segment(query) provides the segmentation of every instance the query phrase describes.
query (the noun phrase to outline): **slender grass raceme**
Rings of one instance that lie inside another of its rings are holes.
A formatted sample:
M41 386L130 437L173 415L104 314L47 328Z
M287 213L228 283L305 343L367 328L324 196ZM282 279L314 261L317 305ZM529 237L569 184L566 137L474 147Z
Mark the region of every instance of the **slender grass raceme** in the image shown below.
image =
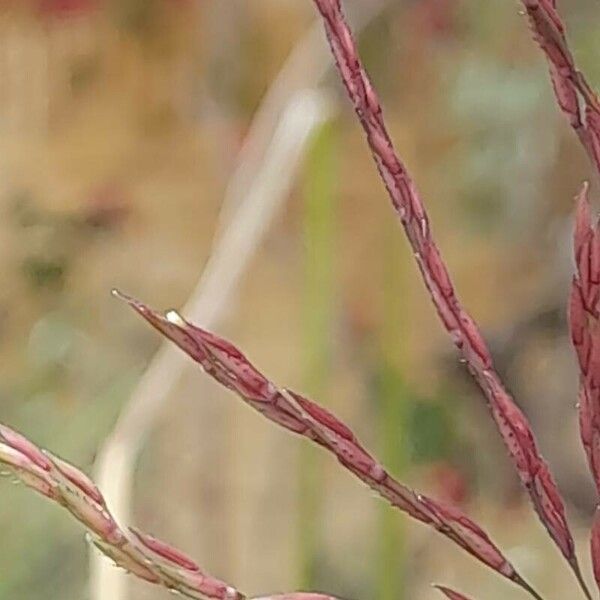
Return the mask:
M600 292L600 234L598 222L592 222L591 211L588 197L589 189L585 183L577 199L576 225L574 235L574 253L576 272L573 278L569 308L569 319L571 336L580 368L579 415L581 437L590 469L597 489L600 494L600 316L599 308ZM557 102L574 130L577 134L595 169L596 175L600 175L600 100L576 65L566 39L565 26L558 12L555 0L523 0L535 38L546 55ZM596 516L591 531L591 552L595 580L600 588L600 519Z
M600 492L600 346L598 301L600 297L600 230L597 222L592 225L588 195L588 186L585 184L578 198L577 215L574 239L574 247L576 271L572 284L569 317L572 341L576 351L580 369L579 411L581 437L589 465L596 487ZM596 515L591 534L591 552L596 582L600 585L600 519Z
M600 340L598 336L598 300L600 292L600 234L597 224L592 225L588 197L588 185L582 188L578 201L574 240L574 250L576 266L576 274L573 278L569 310L571 335L580 367L580 397L579 408L581 437L589 464L597 489L600 490L600 392L598 381L600 362Z
M245 596L239 590L205 572L192 560L179 550L149 535L131 527L121 527L111 514L101 493L93 482L80 470L37 446L19 433L0 424L0 470L11 475L32 489L67 509L88 531L89 540L117 566L150 583L158 585L192 599L235 600L245 600ZM313 593L290 593L261 597L254 600L338 600L331 596Z
M386 127L380 103L360 60L352 34L344 18L340 0L313 0L323 20L328 40L341 77L364 130L376 164L412 249L423 279L437 312L487 401L496 424L522 482L542 523L573 571L585 596L591 598L580 569L562 498L547 464L540 453L528 420L506 390L494 368L492 357L480 331L457 297L446 266L433 238L426 209L404 165L396 153ZM411 516L435 526L482 561L505 575L532 591L484 533L470 521L467 529L485 542L482 546L470 544L452 528L452 522L467 518L453 511L439 510L434 502L417 494L411 502L410 491L399 484L368 454L367 469L354 463L364 450L359 444L348 455L340 452L339 442L343 440L346 453L348 443L357 443L353 435L333 417L309 401L286 390L278 390L252 367L242 354L229 344L187 323L178 317L172 322L129 298L131 305L163 333L172 339L223 384L233 389L265 415L287 428L307 436L336 454L341 463ZM526 0L524 4L536 38L548 58L555 91L559 104L579 136L594 165L598 168L597 100L583 76L575 67L554 2ZM385 485L394 482L395 491L402 490L401 496L391 495ZM442 528L432 516L442 517ZM501 561L493 566L492 554ZM290 422L290 415L294 415L298 422ZM325 424L314 415L324 416ZM214 353L213 342L219 349Z
M404 165L396 153L385 124L379 99L363 67L351 32L344 17L340 0L313 0L323 19L325 29L339 72L365 133L374 158L395 210L401 221L425 284L444 326L451 336L469 370L485 396L494 419L519 475L543 524L574 572L586 596L590 597L579 568L572 535L567 521L563 502L547 464L540 453L528 420L504 387L494 368L492 357L480 331L457 297L450 276L433 237L426 209ZM549 40L544 30L538 39Z
M425 495L415 492L395 479L376 458L365 449L348 427L320 405L286 388L280 388L258 371L240 351L229 342L184 320L179 314L171 310L164 315L153 310L144 304L119 292L114 292L159 331L174 342L218 382L235 392L253 408L283 428L312 440L336 456L341 465L350 471L391 504L416 519L431 526L489 567L526 590L535 598L541 598L520 575L483 529L456 508L444 505Z
M47 452L42 450L19 433L5 426L0 426L0 465L3 471L7 470L27 486L63 506L87 528L90 541L119 567L142 579L178 592L189 598L209 598L217 600L240 600L244 597L238 590L204 572L190 559L174 548L133 528L122 528L112 516L101 493L92 481L78 469Z
M564 23L557 10L556 0L521 0L527 13L534 37L546 55L555 95L559 105L581 142L597 172L600 173L600 101L583 74L578 69L567 42Z

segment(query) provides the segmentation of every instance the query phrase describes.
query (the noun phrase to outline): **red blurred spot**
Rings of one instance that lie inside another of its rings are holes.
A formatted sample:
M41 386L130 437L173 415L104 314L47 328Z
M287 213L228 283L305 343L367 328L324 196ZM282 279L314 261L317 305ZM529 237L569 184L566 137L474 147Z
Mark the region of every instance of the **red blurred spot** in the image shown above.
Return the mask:
M66 17L88 13L96 9L102 2L102 0L39 0L38 7L40 14L51 17Z
M93 227L100 229L112 229L120 225L130 215L130 203L125 190L117 184L111 183L102 186L93 191L88 200L83 217L85 223Z
M467 501L469 497L469 486L466 477L456 468L449 463L440 462L431 466L430 475L436 491L435 497L453 506L463 506Z
M455 32L457 0L422 0L415 6L413 15L417 26L422 35L429 38L453 36L451 35Z

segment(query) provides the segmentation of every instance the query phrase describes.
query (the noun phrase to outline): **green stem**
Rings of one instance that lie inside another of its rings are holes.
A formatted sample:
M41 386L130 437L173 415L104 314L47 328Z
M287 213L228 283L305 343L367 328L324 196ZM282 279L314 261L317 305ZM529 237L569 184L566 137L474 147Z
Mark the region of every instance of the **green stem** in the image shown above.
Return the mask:
M383 313L381 319L380 343L379 426L380 452L384 464L396 476L402 477L407 467L408 446L407 441L408 432L407 419L410 397L403 377L405 338L403 334L405 309L402 300L406 295L402 265L404 257L395 221L387 219L388 224L384 225L383 270ZM405 546L404 521L391 506L381 505L379 520L377 570L376 575L377 599L382 600L402 600L405 596Z
M305 246L305 295L303 320L305 385L308 392L322 399L326 394L331 364L331 331L334 287L333 272L334 201L336 174L336 136L333 122L327 122L315 133L307 158L304 182L304 229L303 234ZM301 589L309 589L315 586L317 574L317 558L319 543L321 478L319 458L313 447L302 446L299 479L300 494L299 501L299 547L300 583Z

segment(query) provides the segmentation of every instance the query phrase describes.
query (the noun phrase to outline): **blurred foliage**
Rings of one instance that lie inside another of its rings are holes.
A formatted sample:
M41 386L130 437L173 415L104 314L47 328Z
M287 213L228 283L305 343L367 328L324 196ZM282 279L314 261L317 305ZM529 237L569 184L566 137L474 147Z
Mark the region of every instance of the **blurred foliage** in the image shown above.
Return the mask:
M225 183L254 111L291 48L311 21L310 3L277 0L206 2L180 0L2 0L0 8L0 174L0 351L0 418L89 471L98 448L159 341L108 298L110 287L121 286L159 306L181 305L192 288L209 251ZM560 319L541 323L539 314L562 314L570 269L568 243L572 197L588 166L554 104L545 65L513 3L470 0L405 0L391 3L360 37L366 63L382 96L393 135L431 209L432 223L466 302L483 325L510 384L532 419L569 501L586 517L593 504L574 434L575 377ZM335 411L353 424L371 448L381 450L404 479L482 515L507 548L524 559L526 573L556 591L566 586L523 508L515 482L476 391L468 383L434 317L409 256L394 224L350 107L341 99L334 140L324 155L315 150L308 167L312 190L299 186L252 268L227 326L267 372L284 382L322 392ZM137 519L181 541L208 567L252 593L292 587L300 567L284 558L297 555L298 533L284 528L297 514L297 470L289 465L297 445L230 404L222 407L213 388L200 399L219 415L205 421L197 414L199 378L181 388L144 458L137 484ZM505 598L505 590L431 537L389 512L382 522L397 527L402 556L377 553L376 525L381 505L324 461L319 494L318 584L335 594L373 599L385 573L396 568L408 598L428 598L430 574L469 581L489 600ZM86 559L81 532L60 511L7 482L0 492L0 600L85 599ZM592 81L600 83L597 1L581 0L564 6L577 56ZM308 231L302 204L311 196L314 221ZM327 256L326 262L304 252L307 240ZM135 587L135 599L158 598L145 587ZM335 162L336 182L318 169ZM335 187L335 217L324 197ZM222 433L212 447L208 440L215 427ZM533 549L522 548L523 530ZM520 526L506 529L506 516ZM253 456L264 449L265 464Z

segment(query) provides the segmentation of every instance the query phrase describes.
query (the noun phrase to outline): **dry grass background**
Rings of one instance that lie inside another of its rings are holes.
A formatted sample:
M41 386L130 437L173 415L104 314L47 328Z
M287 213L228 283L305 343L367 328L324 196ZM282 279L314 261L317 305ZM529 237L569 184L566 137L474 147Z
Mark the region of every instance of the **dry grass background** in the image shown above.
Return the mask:
M287 0L208 2L122 0L71 18L41 15L32 3L2 2L0 22L0 418L78 464L90 469L95 453L159 341L109 296L110 287L119 286L160 306L182 305L206 261L225 185L250 120L268 84L313 16L311 3ZM588 169L583 155L555 109L544 67L513 2L394 1L362 36L363 52L384 101L396 141L431 207L432 221L465 301L483 325L511 387L530 415L580 528L587 526L593 505L575 422L576 371L567 340L564 312L571 266L568 245L572 196ZM481 402L462 373L426 299L403 243L393 243L392 217L352 114L340 95L341 112L335 122L337 156L334 258L333 363L323 402L351 423L372 449L380 444L377 376L382 366L381 331L399 322L397 348L390 360L415 406L426 406L398 437L416 446L403 477L441 495L452 489L540 588L568 598L572 582L526 506ZM303 442L284 436L190 367L144 452L136 482L136 523L187 549L204 566L250 593L291 589L298 579L297 462ZM300 389L306 387L303 344L304 250L302 233L303 175L246 276L222 330L276 380ZM54 507L5 482L0 491L0 599L85 598L86 549L77 528ZM348 598L376 598L378 500L325 459L317 587ZM430 580L451 582L491 600L508 597L508 587L422 527L406 523L404 556L384 567L406 570L404 598L431 598ZM582 0L565 7L576 49L592 80L598 80L597 4ZM397 253L399 319L386 306L387 261ZM132 599L160 598L165 594L138 583L132 585Z

